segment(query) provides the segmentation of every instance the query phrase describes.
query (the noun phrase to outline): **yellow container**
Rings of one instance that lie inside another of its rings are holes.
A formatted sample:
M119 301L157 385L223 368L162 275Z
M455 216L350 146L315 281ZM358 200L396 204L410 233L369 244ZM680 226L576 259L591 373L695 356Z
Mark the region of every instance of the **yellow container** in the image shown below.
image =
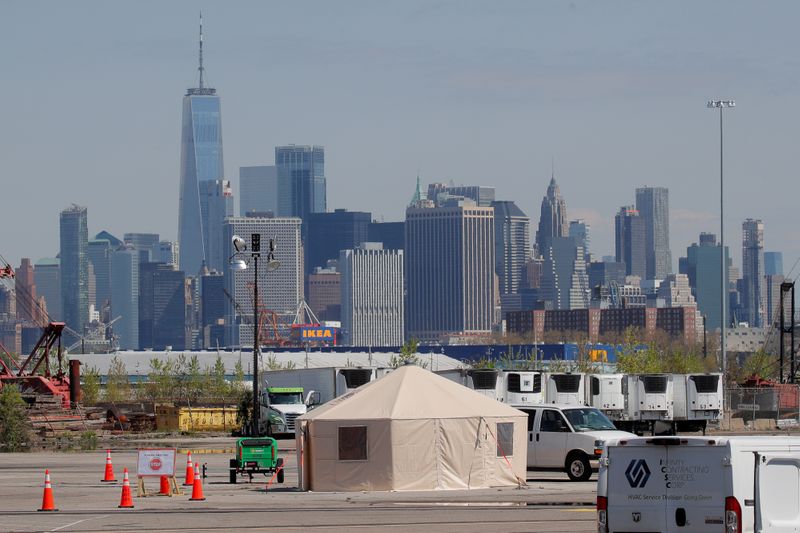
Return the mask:
M178 407L166 405L157 405L156 410L156 425L158 430L163 431L227 431L237 427L237 410L236 406L216 407Z

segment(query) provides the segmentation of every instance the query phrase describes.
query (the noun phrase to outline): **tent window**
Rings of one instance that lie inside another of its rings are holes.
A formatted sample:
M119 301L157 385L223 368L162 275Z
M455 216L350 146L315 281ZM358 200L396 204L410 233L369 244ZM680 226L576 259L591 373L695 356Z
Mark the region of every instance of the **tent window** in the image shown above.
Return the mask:
M367 460L367 426L358 426L354 427L338 427L338 439L339 461L362 461Z
M504 454L507 457L513 456L513 437L514 423L497 423L497 456L501 458Z

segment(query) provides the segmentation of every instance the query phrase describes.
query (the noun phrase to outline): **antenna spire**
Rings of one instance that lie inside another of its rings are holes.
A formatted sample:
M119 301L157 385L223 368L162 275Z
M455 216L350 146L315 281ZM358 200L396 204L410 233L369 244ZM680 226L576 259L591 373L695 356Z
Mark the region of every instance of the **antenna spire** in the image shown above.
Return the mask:
M199 89L203 90L203 75L204 71L203 64L203 40L202 21L203 23L202 15L202 11L200 11L199 41Z

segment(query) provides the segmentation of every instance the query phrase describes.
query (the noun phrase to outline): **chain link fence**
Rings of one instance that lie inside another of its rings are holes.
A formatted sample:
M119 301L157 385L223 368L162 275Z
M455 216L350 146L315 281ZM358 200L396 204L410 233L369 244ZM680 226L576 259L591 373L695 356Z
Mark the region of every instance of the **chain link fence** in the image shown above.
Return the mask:
M725 389L725 419L723 425L724 429L737 430L746 429L765 430L800 425L800 385L788 384L779 384L773 387L759 387L747 388L739 387Z

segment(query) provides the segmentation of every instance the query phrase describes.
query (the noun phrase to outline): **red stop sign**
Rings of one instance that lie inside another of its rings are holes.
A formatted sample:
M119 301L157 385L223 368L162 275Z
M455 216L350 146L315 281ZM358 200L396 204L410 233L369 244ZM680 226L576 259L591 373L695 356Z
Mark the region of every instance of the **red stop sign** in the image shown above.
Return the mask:
M150 466L151 470L156 471L160 470L162 466L162 462L160 458L156 457L155 457L150 460Z

